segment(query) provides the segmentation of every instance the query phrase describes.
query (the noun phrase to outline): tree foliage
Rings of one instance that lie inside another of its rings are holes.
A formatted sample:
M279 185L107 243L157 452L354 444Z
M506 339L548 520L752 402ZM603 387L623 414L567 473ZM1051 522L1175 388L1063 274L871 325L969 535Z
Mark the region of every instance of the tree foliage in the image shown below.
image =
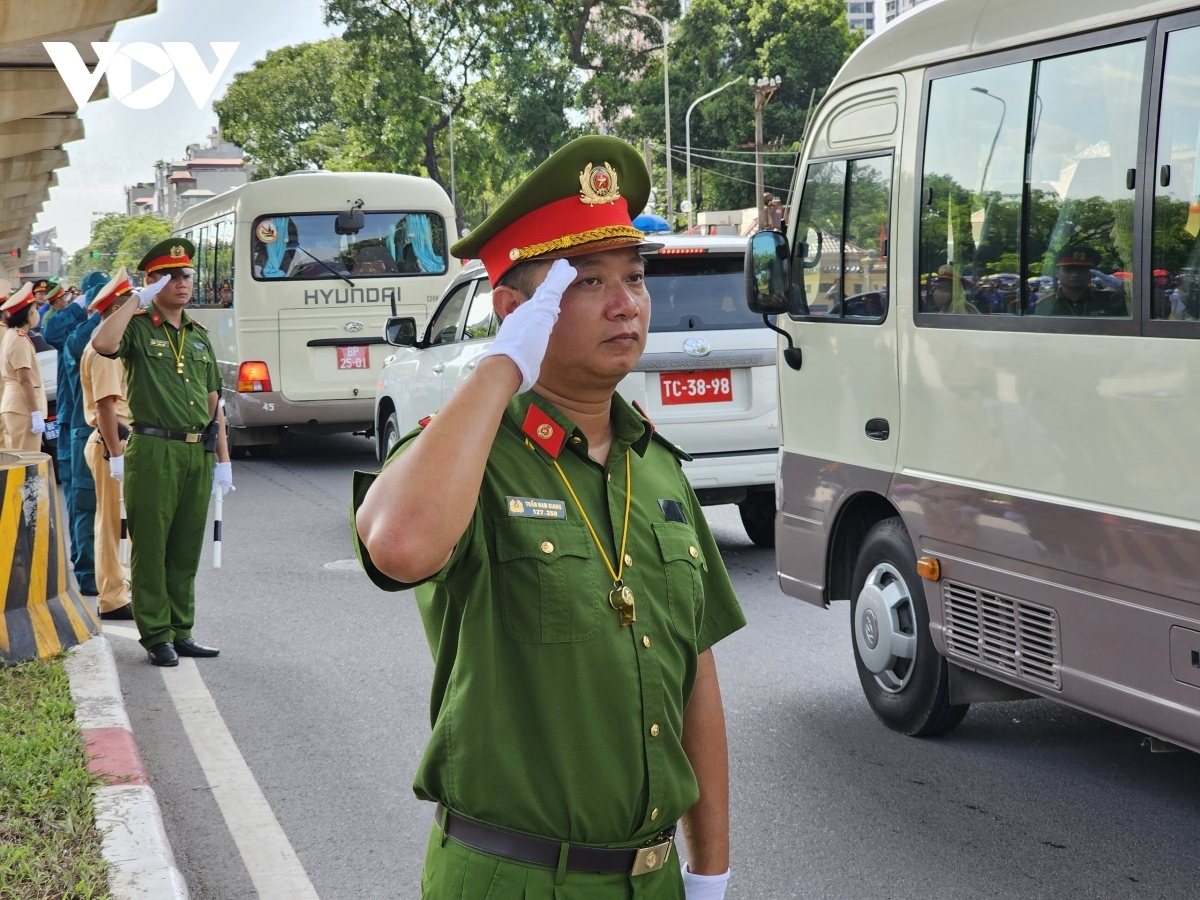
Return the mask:
M99 270L113 272L123 264L132 273L147 251L157 243L171 236L172 221L152 214L129 215L108 213L93 224L89 243L75 252L66 267L69 278L76 282L89 272Z
M224 98L215 103L225 135L244 149L264 177L304 167L395 172L428 176L450 189L450 115L454 116L454 155L459 207L463 220L475 225L521 178L564 142L584 131L605 130L640 144L643 138L663 141L662 36L654 23L619 9L627 0L325 0L327 23L343 28L340 38L276 50L235 78ZM688 15L681 18L679 0L647 0L638 7L671 22L671 104L677 203L684 198L682 153L686 107L693 99L736 76L781 75L783 84L765 113L766 139L794 148L799 142L813 88L819 100L836 71L861 38L848 29L842 0L693 0ZM709 154L750 162L743 145L754 140L753 94L744 82L702 105L693 116L693 144L703 149L743 150L743 154ZM753 167L697 159L697 207L753 206ZM789 171L769 168L768 185L789 185ZM665 153L656 151L656 179L662 183ZM793 160L784 154L774 160L785 167Z

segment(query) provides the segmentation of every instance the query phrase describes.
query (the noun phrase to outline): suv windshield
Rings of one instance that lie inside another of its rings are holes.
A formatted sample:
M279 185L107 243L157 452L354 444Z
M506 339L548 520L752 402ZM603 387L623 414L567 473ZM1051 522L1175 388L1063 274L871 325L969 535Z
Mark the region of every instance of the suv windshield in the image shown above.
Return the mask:
M267 216L255 220L251 240L253 275L256 280L276 280L331 279L339 277L338 273L354 277L444 274L447 270L445 221L438 214L407 212L364 212L365 227L356 234L340 235L335 232L336 212Z
M742 256L705 256L686 257L648 257L646 263L646 284L652 300L649 332L733 329L763 327L762 318L750 311L745 301L744 260Z

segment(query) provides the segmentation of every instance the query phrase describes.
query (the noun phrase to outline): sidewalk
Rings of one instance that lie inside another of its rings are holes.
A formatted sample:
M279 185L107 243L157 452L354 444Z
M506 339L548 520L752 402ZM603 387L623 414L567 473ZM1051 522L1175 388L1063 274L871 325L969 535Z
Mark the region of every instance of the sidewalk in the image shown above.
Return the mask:
M103 855L110 865L109 884L114 900L188 900L187 886L177 867L163 825L161 812L133 735L125 708L112 650L107 637L100 635L77 647L65 658L71 692L76 705L75 717L88 749L90 770L102 777L106 783L93 791L96 825L103 835Z

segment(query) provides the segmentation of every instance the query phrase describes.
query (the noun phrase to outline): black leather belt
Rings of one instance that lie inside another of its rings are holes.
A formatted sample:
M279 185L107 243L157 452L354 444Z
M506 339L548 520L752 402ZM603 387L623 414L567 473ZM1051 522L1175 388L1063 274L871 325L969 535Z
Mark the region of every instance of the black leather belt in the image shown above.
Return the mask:
M562 843L528 835L479 822L454 813L438 803L434 818L448 837L473 849L512 860L555 869L559 868ZM672 826L662 831L654 843L637 848L602 848L569 844L565 867L570 870L598 873L627 872L633 877L660 869L669 857L676 828Z
M203 433L185 433L150 427L134 425L130 429L133 434L151 436L189 443L201 443L204 437Z

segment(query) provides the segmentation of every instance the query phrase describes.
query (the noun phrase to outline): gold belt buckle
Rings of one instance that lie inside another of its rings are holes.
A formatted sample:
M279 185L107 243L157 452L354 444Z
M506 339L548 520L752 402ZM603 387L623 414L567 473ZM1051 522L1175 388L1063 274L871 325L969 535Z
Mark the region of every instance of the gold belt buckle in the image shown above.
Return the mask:
M188 433L185 437L185 443L196 443L200 441L202 437L202 434L196 433Z
M659 844L638 848L632 869L630 873L631 877L646 874L661 869L669 857L673 841L673 835Z

